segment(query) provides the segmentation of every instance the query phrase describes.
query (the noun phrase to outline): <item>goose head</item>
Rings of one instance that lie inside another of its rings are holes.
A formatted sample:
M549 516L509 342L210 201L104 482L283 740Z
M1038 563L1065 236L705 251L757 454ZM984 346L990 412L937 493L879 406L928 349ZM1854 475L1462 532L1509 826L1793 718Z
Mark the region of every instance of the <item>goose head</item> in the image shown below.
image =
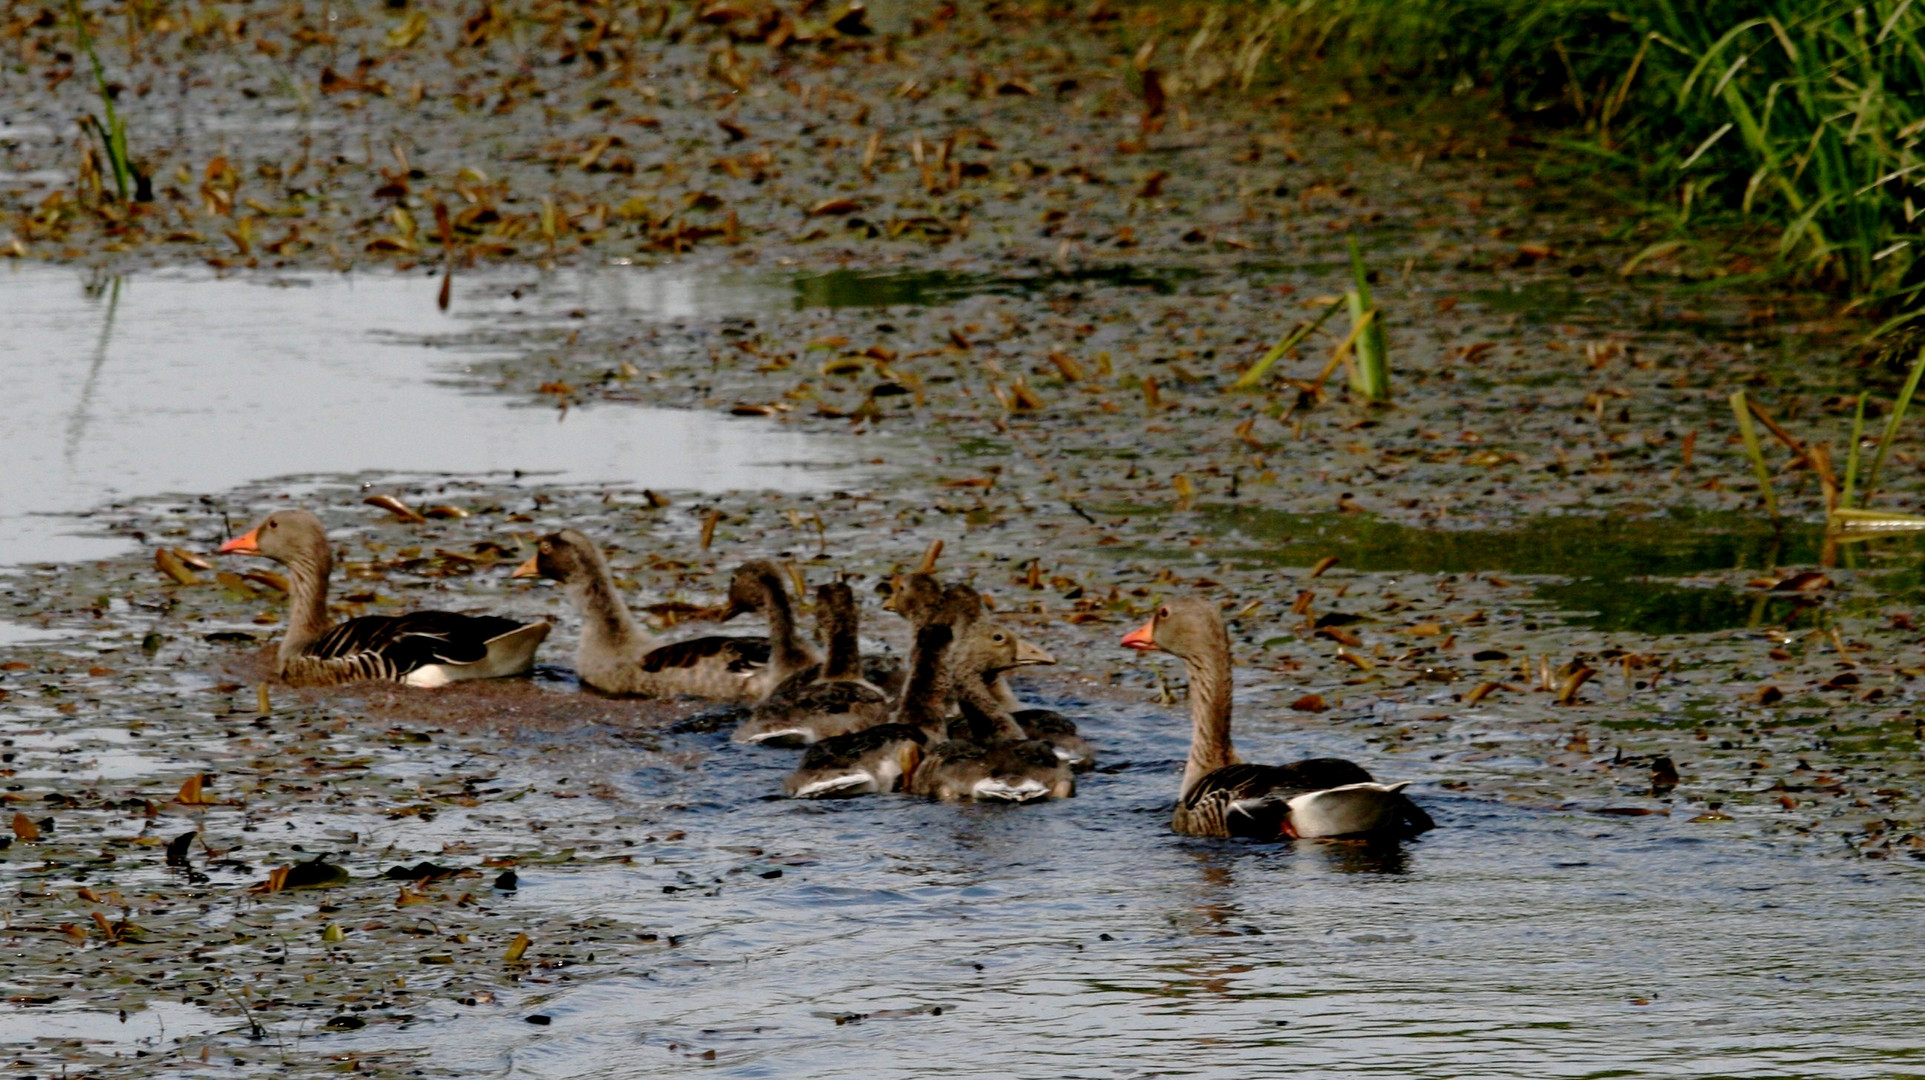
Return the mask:
M563 583L587 580L597 575L603 564L599 547L585 535L571 528L544 535L537 540L535 553L517 567L512 576L516 578L543 578Z
M757 560L742 564L732 575L726 603L719 620L724 622L746 613L764 610L771 604L786 604L787 594L778 568L772 562Z
M1203 599L1187 597L1172 599L1161 605L1144 625L1126 635L1120 643L1124 647L1144 651L1162 651L1186 660L1200 660L1215 656L1227 656L1229 651L1228 636L1219 610L1215 605Z
M989 679L1002 672L1021 666L1055 664L1056 660L1046 650L1022 638L1007 626L993 620L977 619L960 632L951 648L948 660L954 673L976 675Z
M247 532L224 543L218 550L223 554L244 554L262 556L290 566L313 566L322 562L328 557L328 545L324 527L316 516L306 510L286 509L273 512Z
M917 572L896 576L883 606L887 610L894 611L915 625L920 625L932 615L943 594L943 589L932 574Z
M817 587L816 594L816 605L817 617L826 640L833 640L838 632L846 631L852 633L856 630L858 610L853 589L845 582L828 582Z

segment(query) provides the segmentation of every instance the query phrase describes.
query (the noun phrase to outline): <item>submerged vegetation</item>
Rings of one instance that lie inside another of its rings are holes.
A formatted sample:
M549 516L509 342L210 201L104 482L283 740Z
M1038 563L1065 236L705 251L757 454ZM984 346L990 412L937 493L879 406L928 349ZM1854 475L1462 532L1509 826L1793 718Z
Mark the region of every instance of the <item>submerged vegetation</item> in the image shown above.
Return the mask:
M1888 315L1884 330L1910 323L1925 309L1925 271L1916 219L1925 203L1919 144L1925 133L1925 8L1906 0L1860 2L1692 0L1275 0L1255 5L1208 4L1192 11L1178 85L1253 85L1268 71L1285 79L1314 59L1321 71L1346 66L1373 85L1410 79L1442 96L1485 89L1514 117L1555 131L1554 144L1641 175L1651 209L1682 227L1713 215L1737 214L1776 230L1779 269L1852 295L1854 309ZM1671 237L1669 251L1690 241Z

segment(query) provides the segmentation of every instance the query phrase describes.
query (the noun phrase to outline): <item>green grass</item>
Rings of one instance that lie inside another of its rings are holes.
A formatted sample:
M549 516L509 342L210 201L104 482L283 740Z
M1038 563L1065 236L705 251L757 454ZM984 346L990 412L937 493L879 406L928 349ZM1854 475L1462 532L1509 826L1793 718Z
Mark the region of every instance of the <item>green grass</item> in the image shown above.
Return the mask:
M1558 130L1561 144L1635 171L1683 222L1710 209L1747 215L1776 231L1782 270L1853 295L1863 309L1889 316L1888 329L1925 315L1925 152L1925 3L1908 0L1273 0L1252 4L1219 3L1216 31L1244 84L1265 70L1285 78L1308 61L1344 65L1373 82L1389 76L1448 94L1478 90L1495 95L1511 114Z
M89 59L106 120L90 114L83 119L99 139L121 202L128 202L137 178L128 153L126 128L116 111L107 80L78 0L68 0L68 7L79 46Z

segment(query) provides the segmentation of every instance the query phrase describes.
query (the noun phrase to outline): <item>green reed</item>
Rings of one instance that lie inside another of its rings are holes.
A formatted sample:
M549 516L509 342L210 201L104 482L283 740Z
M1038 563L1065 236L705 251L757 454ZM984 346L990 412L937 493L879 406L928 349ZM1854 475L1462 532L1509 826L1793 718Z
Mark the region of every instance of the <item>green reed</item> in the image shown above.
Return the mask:
M101 143L120 201L127 202L135 182L135 173L128 153L126 127L116 111L103 68L78 0L68 0L68 6L79 46L89 59L105 117L104 124L100 117L90 114L84 119Z
M1547 132L1563 146L1618 164L1644 178L1649 199L1682 225L1709 211L1766 222L1777 231L1780 269L1852 294L1857 307L1886 314L1888 330L1925 315L1925 149L1925 4L1910 0L1280 0L1246 5L1217 0L1195 9L1231 11L1213 34L1230 57L1264 56L1268 73L1287 80L1307 62L1346 67L1373 84L1389 76L1437 93L1493 92L1512 115Z

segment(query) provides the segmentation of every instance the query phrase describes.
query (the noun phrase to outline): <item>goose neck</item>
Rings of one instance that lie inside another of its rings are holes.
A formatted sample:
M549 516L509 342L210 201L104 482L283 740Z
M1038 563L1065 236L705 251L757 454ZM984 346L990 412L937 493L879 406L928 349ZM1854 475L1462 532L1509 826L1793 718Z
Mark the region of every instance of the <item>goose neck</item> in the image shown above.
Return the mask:
M568 598L583 620L581 650L596 652L623 651L638 647L645 651L657 644L654 636L637 625L605 565L597 564L592 571L572 578L563 585Z
M793 671L813 663L815 658L797 637L793 610L787 593L779 579L771 577L764 580L762 589L770 628L771 661L784 671Z
M331 552L324 542L313 550L296 553L287 562L290 601L287 632L278 651L283 664L327 632L330 626L327 610L327 589L332 566Z
M918 631L910 657L910 671L897 711L896 722L918 726L940 738L946 730L945 706L950 692L949 681L943 660L951 638L950 627L937 624L924 627Z
M826 653L823 668L823 678L831 680L845 680L860 677L860 660L856 628L850 620L838 614L832 617L825 614L827 621Z
M1232 694L1233 688L1230 660L1226 652L1212 650L1204 655L1185 658L1188 677L1187 695L1192 723L1192 740L1181 788L1186 795L1202 777L1215 770L1239 762L1231 737Z
M971 738L979 743L1021 741L1027 736L1016 722L1010 709L992 687L991 680L997 679L997 673L967 672L954 679L958 703L969 722Z

